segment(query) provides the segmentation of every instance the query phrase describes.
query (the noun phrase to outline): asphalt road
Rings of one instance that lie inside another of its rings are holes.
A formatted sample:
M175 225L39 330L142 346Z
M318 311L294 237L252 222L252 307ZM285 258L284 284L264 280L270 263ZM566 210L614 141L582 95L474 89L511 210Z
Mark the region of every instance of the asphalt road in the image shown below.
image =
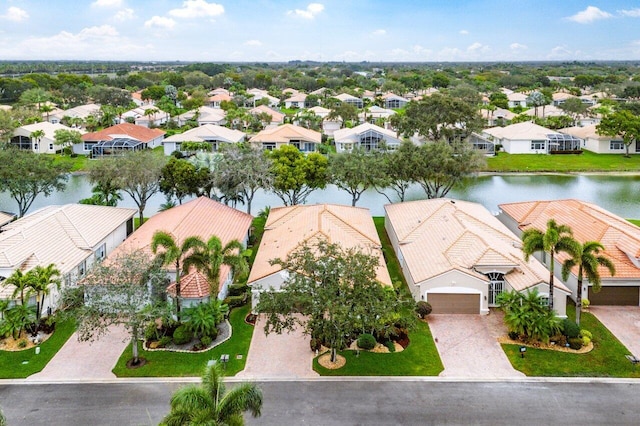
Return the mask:
M605 383L600 381L579 383L548 382L468 382L390 381L369 380L365 381L320 381L259 383L264 393L263 416L256 419L246 416L246 424L275 425L345 425L484 424L491 425L534 424L593 425L640 424L640 381L631 383ZM0 385L0 404L4 409L9 425L66 425L156 425L167 412L170 395L181 384L158 382L154 383L70 384L32 384Z

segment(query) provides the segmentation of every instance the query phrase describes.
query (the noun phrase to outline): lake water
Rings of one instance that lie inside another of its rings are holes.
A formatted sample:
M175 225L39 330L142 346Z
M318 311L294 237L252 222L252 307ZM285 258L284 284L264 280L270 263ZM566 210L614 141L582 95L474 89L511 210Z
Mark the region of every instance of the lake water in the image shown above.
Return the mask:
M535 200L544 200L574 198L594 203L624 218L640 218L640 176L617 175L494 175L470 178L449 193L449 197L481 203L492 212L496 213L501 203ZM72 175L69 180L65 191L53 193L50 197L38 196L31 207L30 212L47 205L73 203L91 195L91 187L85 175ZM328 186L325 190L313 192L307 199L307 204L320 203L351 204L350 195L334 186ZM388 202L386 198L375 191L371 190L363 194L357 206L369 208L374 216L380 216L384 214L383 206ZM255 215L266 206L279 206L283 204L277 196L271 193L258 192L253 203L251 212ZM148 203L144 216L150 216L158 211L159 206L166 200L162 194L155 194ZM13 212L17 212L17 204L5 193L0 193L0 210ZM408 190L407 201L426 198L422 188L416 185ZM118 206L136 208L135 204L127 194L123 194L123 199ZM238 209L245 208L239 204Z

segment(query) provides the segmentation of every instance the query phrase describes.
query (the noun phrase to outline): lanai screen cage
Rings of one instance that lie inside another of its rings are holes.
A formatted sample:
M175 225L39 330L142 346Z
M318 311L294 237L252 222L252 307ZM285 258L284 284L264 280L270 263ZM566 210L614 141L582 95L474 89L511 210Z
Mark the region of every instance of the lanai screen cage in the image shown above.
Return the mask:
M578 138L571 135L563 134L547 134L548 141L549 153L582 153L581 144L582 140Z
M144 149L145 144L138 140L130 138L113 138L115 139L99 141L92 149L92 158L97 158L107 156L122 155L129 151L135 151Z
M469 137L469 143L471 143L474 149L478 150L486 155L491 156L495 155L495 143L488 139L474 132Z

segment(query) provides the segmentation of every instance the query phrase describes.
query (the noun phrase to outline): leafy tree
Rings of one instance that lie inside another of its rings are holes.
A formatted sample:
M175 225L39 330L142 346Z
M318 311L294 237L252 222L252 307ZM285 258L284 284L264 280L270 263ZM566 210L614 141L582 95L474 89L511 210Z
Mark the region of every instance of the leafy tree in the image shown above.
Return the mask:
M82 143L82 136L79 131L73 130L59 129L54 132L55 141L53 142L57 145L60 145L63 150L67 147L71 147L75 144L79 144Z
M374 184L375 190L386 197L390 204L394 201L382 190L388 188L393 190L401 203L405 201L406 193L411 184L415 182L419 148L413 143L409 141L403 141L399 147L394 151L377 154L379 163L378 167L370 172L375 179Z
M121 189L118 178L120 173L117 160L114 158L103 158L93 161L89 165L89 173L88 177L90 182L94 185L92 189L93 195L88 199L80 200L80 203L98 205L115 206L122 198L119 192Z
M596 129L599 134L613 137L620 136L625 144L625 157L629 157L629 146L640 139L640 117L627 110L619 110L603 117L601 121L596 127Z
M304 203L308 195L315 190L325 188L327 181L328 161L326 157L318 153L311 153L306 156L295 147L291 145L285 145L280 148L273 150L270 155L271 162L270 171L272 175L273 183L272 189L285 205L294 205Z
M508 98L506 94L500 91L496 92L494 92L490 94L489 98L490 100L490 104L495 106L496 107L506 109L508 108Z
M341 127L345 127L348 121L358 121L358 110L356 106L350 103L338 101L339 102L331 106L331 110L327 117L328 120L337 119L343 120L342 121Z
M11 112L0 108L0 143L5 144L13 134L14 131L18 126L17 122L14 119Z
M356 147L352 151L331 155L329 158L329 180L340 189L346 191L352 198L352 206L355 206L362 194L374 184L374 179L377 164L376 161L378 157L361 149Z
M47 91L38 87L25 90L20 96L19 103L23 105L34 105L38 109L40 109L41 105L51 99L51 94Z
M548 342L550 337L558 333L561 327L561 323L560 319L556 317L554 313L548 309L543 299L539 294L536 288L522 293L515 291L504 292L498 295L497 301L500 306L505 312L504 321L510 332L514 332L528 340Z
M583 103L581 99L576 97L567 99L563 103L559 105L559 108L572 117L574 126L575 126L579 116L584 115L588 112L588 108L586 104Z
M262 391L253 383L244 383L236 386L227 393L223 381L224 376L222 368L218 363L207 367L200 386L191 385L178 389L173 395L170 402L171 408L169 414L159 423L163 426L201 425L240 425L244 424L242 413L249 410L253 417L259 417L263 402Z
M601 288L601 277L599 271L599 267L603 267L607 268L611 276L615 275L615 266L610 259L600 254L605 248L600 242L594 241L588 241L583 244L577 243L575 252L571 258L565 260L562 269L563 280L567 280L572 269L578 266L577 279L576 316L576 323L580 326L580 320L582 304L582 289L584 276L586 277L591 285L594 292L599 292Z
M36 321L39 321L42 315L42 311L44 304L44 297L49 294L53 285L59 290L61 285L61 273L54 264L50 264L46 266L38 265L27 273L28 278L28 283L30 290L34 292L36 296Z
M42 194L46 197L50 195L55 191L61 191L65 189L67 178L66 174L70 169L70 165L63 163L56 163L54 158L50 156L40 155L29 151L10 148L0 150L0 191L7 191L18 204L19 218L25 215L38 195Z
M76 320L79 341L92 341L105 335L111 325L122 325L130 336L132 344L132 364L139 364L138 341L145 327L164 312L164 306L151 298L154 288L166 286L166 276L160 269L157 263L142 251L123 253L111 258L106 262L96 262L77 288L73 287L66 288L64 298L68 300L79 293L81 301L76 301L62 314Z
M412 312L413 301L399 300L392 288L386 288L376 280L376 269L379 265L377 256L367 254L356 248L345 249L322 239L313 245L305 244L290 253L286 260L276 259L271 261L290 273L279 292L262 291L256 310L266 315L265 333L280 333L300 325L306 333L319 340L332 349L332 360L335 360L336 350L346 346L349 339L365 331L383 336L392 334L395 325L410 326L415 316Z
M124 107L131 107L132 101L130 92L116 87L111 87L100 85L94 85L88 89L89 96L96 103L102 105L109 105L115 107L119 106Z
M181 205L183 200L187 196L200 193L201 188L205 186L208 178L208 172L203 169L199 169L191 163L185 160L171 157L162 169L159 186L162 193L169 197L175 197Z
M578 251L578 243L573 237L573 233L570 227L563 225L558 225L554 219L550 219L547 223L547 227L544 233L538 229L534 228L530 228L524 231L521 237L523 244L522 250L524 254L524 259L528 262L531 255L539 251L545 252L549 253L550 258L549 265L550 274L549 279L549 303L548 307L549 311L553 311L554 281L555 254L562 252L566 253L573 257Z
M425 144L418 148L415 159L417 163L415 169L414 180L421 185L428 198L436 198L445 197L452 188L466 177L480 170L484 164L484 156L469 144L464 142L451 144L444 142L434 142Z
M432 86L436 88L447 88L450 84L451 83L449 77L445 74L440 72L433 74L432 81Z
M35 307L23 304L17 304L12 307L4 310L2 320L0 320L0 336L10 335L15 339L19 339L24 329L35 322Z

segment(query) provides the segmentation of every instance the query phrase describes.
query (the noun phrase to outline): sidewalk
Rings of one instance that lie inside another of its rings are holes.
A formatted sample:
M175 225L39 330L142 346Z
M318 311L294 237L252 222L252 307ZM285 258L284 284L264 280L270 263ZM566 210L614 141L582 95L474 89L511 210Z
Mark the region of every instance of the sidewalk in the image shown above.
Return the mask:
M45 367L42 371L27 378L26 381L36 381L83 380L113 379L117 377L111 372L129 342L129 335L122 327L111 327L108 333L95 342L78 342L77 333L73 334L64 345Z

